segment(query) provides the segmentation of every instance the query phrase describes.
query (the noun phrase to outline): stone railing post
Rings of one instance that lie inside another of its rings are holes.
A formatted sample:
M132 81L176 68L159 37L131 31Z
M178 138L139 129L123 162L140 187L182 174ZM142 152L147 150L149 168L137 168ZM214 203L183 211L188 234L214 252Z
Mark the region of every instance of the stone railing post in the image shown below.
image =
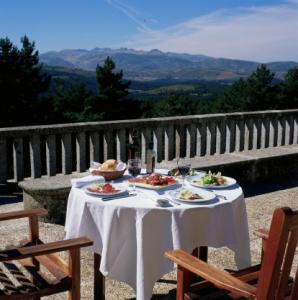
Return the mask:
M71 134L67 133L65 134L63 134L61 138L62 154L62 173L64 174L68 174L72 173L72 149Z
M0 183L5 183L7 178L7 145L6 138L4 137L0 137Z
M47 174L48 176L52 176L56 175L56 136L54 135L50 135L46 137L46 162Z
M40 136L36 135L34 135L30 137L29 145L30 147L30 157L31 173L31 177L34 178L40 178L41 176L41 159L40 140Z
M24 179L24 161L23 142L23 138L21 137L17 138L16 137L13 141L13 164L14 180L18 182Z

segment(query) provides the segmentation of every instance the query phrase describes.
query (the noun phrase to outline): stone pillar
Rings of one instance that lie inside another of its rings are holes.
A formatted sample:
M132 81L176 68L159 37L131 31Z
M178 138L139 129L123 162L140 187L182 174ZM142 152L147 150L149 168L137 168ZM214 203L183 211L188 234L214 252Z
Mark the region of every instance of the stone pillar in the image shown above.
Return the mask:
M76 169L78 172L82 172L86 171L87 167L86 166L86 136L85 132L81 132L76 135Z
M161 162L163 158L163 142L164 130L162 127L158 127L153 130L153 137L154 149L156 153L157 157L157 162Z
M168 125L165 130L165 161L169 161L173 159L174 157L174 126L172 125Z
M103 158L105 162L108 158L109 159L113 158L113 149L114 145L113 140L113 134L112 130L108 130L103 133Z
M199 156L205 156L206 154L206 134L207 136L206 127L206 123L204 122L199 124L198 123L197 132L196 155Z
M23 144L23 138L21 137L17 138L16 137L13 141L13 164L14 176L14 180L17 182L23 180L24 176L24 163Z
M6 138L4 137L0 137L0 183L5 183L7 179L7 145Z
M126 161L126 155L127 157L126 148L126 130L124 129L118 129L116 135L116 156L118 161L120 160L124 162Z
M191 124L186 126L186 157L191 158L189 157L194 157L196 154L196 126L195 124Z
M71 174L72 172L72 151L71 134L69 133L65 134L63 134L61 139L62 153L62 173L65 174Z
M31 178L37 178L41 177L41 160L40 141L40 136L36 135L32 135L34 136L31 136L29 141L30 153L30 158L31 174Z

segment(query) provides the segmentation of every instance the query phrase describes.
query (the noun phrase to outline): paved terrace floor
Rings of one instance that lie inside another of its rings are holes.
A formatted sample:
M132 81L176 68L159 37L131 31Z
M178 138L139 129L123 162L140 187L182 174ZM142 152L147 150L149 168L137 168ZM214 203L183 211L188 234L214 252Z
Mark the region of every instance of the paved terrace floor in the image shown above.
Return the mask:
M253 231L258 228L268 227L270 223L273 210L277 207L288 206L296 210L298 209L298 181L293 180L291 184L284 185L280 184L279 185L257 186L244 189L247 195L246 200L250 233L252 256L253 263L258 263L260 259L260 240L253 235ZM12 244L18 240L23 239L26 233L26 222L21 220L16 222L4 222L0 223L0 248L8 244ZM88 300L92 299L93 287L92 288L93 276L93 271L92 269L93 259L91 255L83 251L81 262L84 267L82 269L82 299ZM107 279L106 286L106 299L113 300L135 299L134 291L127 285L123 283ZM175 290L175 271L165 275L162 281L167 281L167 283L161 282L155 285L153 299L171 300L175 298L174 292ZM232 252L228 249L222 248L220 249L211 249L210 254L209 261L219 267L234 268L233 257ZM63 227L51 224L41 223L40 229L41 231L41 237L45 242L63 239L64 235ZM22 202L9 204L9 198L6 198L5 202L2 200L3 205L0 205L0 211L3 212L22 209ZM43 298L49 300L67 299L66 293ZM298 263L298 253L296 253L292 273L296 270ZM65 259L65 253L61 254Z

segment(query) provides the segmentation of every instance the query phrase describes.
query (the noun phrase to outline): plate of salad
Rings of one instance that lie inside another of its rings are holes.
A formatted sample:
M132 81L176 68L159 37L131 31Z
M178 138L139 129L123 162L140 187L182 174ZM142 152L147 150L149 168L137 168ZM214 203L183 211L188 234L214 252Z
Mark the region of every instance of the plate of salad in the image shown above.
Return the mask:
M203 188L218 189L229 187L235 184L236 184L236 180L233 178L225 176L222 176L220 172L214 173L210 171L203 176L196 178L190 178L188 179L190 183L194 186Z
M217 196L212 192L201 189L192 189L186 188L188 189L182 189L174 191L172 191L168 192L169 196L173 198L173 200L190 204L204 204L214 200Z

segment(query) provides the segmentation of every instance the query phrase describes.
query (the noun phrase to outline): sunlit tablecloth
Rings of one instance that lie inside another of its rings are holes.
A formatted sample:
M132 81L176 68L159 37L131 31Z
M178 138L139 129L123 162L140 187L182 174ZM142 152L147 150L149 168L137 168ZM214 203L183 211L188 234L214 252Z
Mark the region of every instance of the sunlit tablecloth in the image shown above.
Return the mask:
M104 275L117 280L125 282L135 289L138 300L146 300L151 298L154 283L166 273L173 269L173 264L162 255L168 250L180 248L190 252L197 246L203 246L218 247L227 246L234 251L236 264L240 269L250 265L250 250L246 210L243 193L240 186L236 185L231 188L216 191L227 197L227 201L221 198L217 202L206 205L183 204L165 208L157 207L155 201L160 196L154 191L138 189L137 196L104 201L99 198L88 195L81 189L73 187L69 195L65 229L67 238L73 238L81 236L87 236L95 242L91 250L102 255L100 270ZM118 182L114 184L125 186L126 182Z

